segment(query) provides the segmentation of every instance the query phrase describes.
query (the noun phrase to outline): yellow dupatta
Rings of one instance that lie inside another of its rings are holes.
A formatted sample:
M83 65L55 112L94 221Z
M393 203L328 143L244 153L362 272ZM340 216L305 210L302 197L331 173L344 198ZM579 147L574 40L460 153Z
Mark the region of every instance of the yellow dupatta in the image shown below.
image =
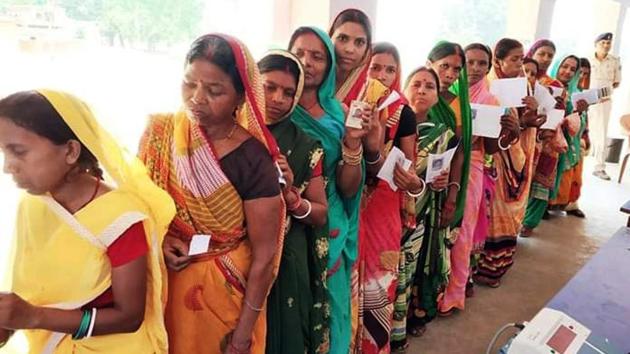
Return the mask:
M69 335L42 330L25 330L31 353L167 353L167 343L162 311L166 288L165 269L160 245L175 211L171 198L151 181L140 161L121 148L110 134L99 125L88 106L73 95L57 91L39 90L40 94L48 100L80 140L98 160L115 189L96 199L73 215L49 196L25 196L18 207L17 232L13 270L12 290L33 305L63 309L76 309L92 301L111 287L111 267L106 252L108 247L131 226L139 222L143 223L150 251L147 257L147 297L144 322L136 333L99 336L77 341L72 341Z

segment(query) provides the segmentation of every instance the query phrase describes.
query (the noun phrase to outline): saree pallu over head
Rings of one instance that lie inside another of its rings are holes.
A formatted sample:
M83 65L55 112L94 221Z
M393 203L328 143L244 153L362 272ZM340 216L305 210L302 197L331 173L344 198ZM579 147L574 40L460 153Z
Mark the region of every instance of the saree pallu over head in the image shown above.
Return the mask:
M172 352L195 352L202 349L205 353L220 353L227 334L234 330L239 320L252 260L252 248L246 233L243 202L235 187L222 170L220 160L199 124L190 120L182 110L174 114L156 116L151 120L141 143L140 154L157 184L168 191L175 201L177 212L168 234L189 243L194 234L204 234L212 236L208 252L193 258L193 262L180 272L169 272L169 302L166 309L166 323ZM236 39L225 35L213 34L223 39L230 45L245 92L244 103L236 113L235 121L251 135L265 146L269 154L274 158L278 153L278 146L264 123L265 99L258 69L246 47ZM253 329L251 353L261 354L265 351L266 317L264 311L258 317ZM274 262L274 272L278 269L281 253L286 220L284 206L277 216L280 221L276 244L276 258Z
M507 150L498 152L494 154L494 161L502 166L496 170L498 173L497 178L502 179L502 183L497 183L498 188L504 188L500 195L505 202L521 201L528 198L529 190L529 185L533 174L530 166L534 165L534 154L536 129L526 129L521 132L519 143L514 144ZM494 64L487 78L490 82L494 80L508 78L498 66ZM520 72L519 77L524 76L524 72ZM531 93L531 88L528 82L528 89ZM520 116L521 110L515 110Z
M551 41L547 39L540 39L535 42L534 42L525 55L525 57L533 59L535 52L542 47L548 46L549 47L553 48L553 49L555 53L556 49L555 44ZM539 70L537 73L537 78L540 79L545 76L547 75L547 73Z
M327 279L331 312L331 340L330 353L336 353L347 352L350 345L351 332L350 299L350 275L358 254L358 230L360 201L364 182L362 177L361 187L355 195L349 198L342 197L337 187L336 170L339 162L342 158L342 138L345 130L343 109L334 95L335 89L335 56L334 47L328 35L323 31L314 27L308 27L312 32L318 36L326 48L330 59L329 70L320 86L318 93L318 101L325 113L323 117L312 117L309 112L299 105L292 116L292 120L310 136L320 141L324 150L323 172L326 185L326 192L328 200L328 221L326 228L329 240L328 277ZM364 176L364 166L362 174Z
M353 69L344 83L336 91L335 95L338 101L350 108L351 101L358 99L367 81L369 80L368 75L369 66L371 58L371 43L367 43L367 47L366 52L359 65ZM341 16L347 11L352 10L361 11L354 9L347 9L342 11L335 17L331 23L331 28L329 28L328 36L332 41L333 33L334 35L332 26L337 20ZM332 83L336 86L336 81Z
M294 174L294 184L298 189L301 194L306 190L313 169L320 160L323 155L323 151L318 141L305 134L303 130L297 127L292 121L292 116L299 103L304 87L304 70L301 63L297 57L288 51L280 50L272 50L265 55L269 55L281 56L294 62L299 70L299 74L293 99L293 104L285 116L273 122L265 116L265 123L277 142L280 152L285 154ZM296 170L297 167L305 167L301 164L307 157L310 162L308 168Z
M326 47L332 60L329 71L319 89L318 96L319 103L325 112L325 116L319 119L313 118L303 107L298 106L292 116L292 120L308 134L321 142L324 149L324 161L323 170L326 181L326 188L329 201L329 218L328 222L331 233L340 233L331 237L329 268L338 262L347 242L356 242L356 225L348 224L350 220L357 220L359 203L361 192L357 193L353 198L347 199L341 197L337 189L336 180L336 168L341 158L341 140L345 131L343 110L339 102L334 96L335 78L335 58L333 45L326 33L315 27L310 28L322 41ZM336 230L334 225L340 223L343 229ZM347 236L355 240L344 240ZM350 228L354 230L354 235L347 235L352 234ZM352 259L356 259L356 252L351 252L355 254ZM341 216L341 220L337 219Z
M140 155L157 184L167 190L176 202L177 213L168 233L188 242L194 234L212 234L212 240L208 256L214 256L226 253L234 249L245 239L244 216L242 201L235 188L222 171L218 157L200 125L190 120L183 109L174 114L160 115L153 116L141 144ZM264 123L265 101L259 71L247 48L237 40L227 35L213 34L208 36L218 36L229 43L236 62L237 69L245 90L245 102L236 113L236 122L257 140L264 144L272 157L277 157L279 150L276 142Z
M364 86L369 79L368 77L369 63L370 59L368 54L358 67L352 70L346 81L340 86L335 95L337 99L348 107L350 106L351 102L359 97Z
M386 140L389 145L385 147L387 152L390 150L398 130L403 107L408 104L408 102L401 89L402 82L401 75L402 69L400 63L397 63L397 72L394 81L389 88L389 93L395 92L401 97L386 108L386 116L387 120L385 125L386 127Z
M559 139L565 138L567 150L554 153L557 159L554 182L550 190L549 198L554 199L558 196L563 173L579 163L581 156L581 134L586 123L584 117L581 115L576 118L577 122L571 117L569 123L573 128L577 124L577 132L571 132L571 128L566 129L562 126L559 127ZM558 81L558 72L563 63L570 58L574 59L577 64L576 71L570 81L564 86L565 90L564 94L565 100L565 117L569 116L574 110L572 99L572 95L579 91L578 85L579 81L579 57L572 55L561 55L553 64L550 72L550 76Z
M401 210L405 193L400 190L394 191L387 182L376 178L369 178L364 189L360 218L359 241L358 283L356 305L358 314L357 332L355 338L356 351L362 351L366 353L384 352L389 348L395 297L401 242ZM385 140L382 153L386 157L393 147L406 99L400 92L400 66L394 81L388 90L398 92L400 98L389 106L384 111Z
M461 182L460 180L461 187L458 193L455 216L452 225L459 225L463 217L465 205L466 189L470 165L470 160L472 145L472 119L469 95L468 79L466 66L464 62L458 78L448 90L457 97L450 105L441 96L438 102L430 111L429 117L434 122L444 124L453 131L457 131L456 127L461 126L461 135L459 143L461 144L464 156L464 161L462 167ZM450 43L442 41L435 46L437 47ZM457 110L453 110L453 105L459 106Z
M173 200L152 182L141 162L121 148L112 136L99 125L89 107L79 99L67 93L41 89L37 92L46 98L88 150L95 156L105 173L107 181L114 185L114 190L99 197L73 215L50 196L25 196L18 210L15 262L13 268L12 290L33 305L63 309L77 309L91 302L112 286L111 266L106 249L132 225L142 221L150 251L147 256L147 289L144 321L138 332L94 337L73 342L69 335L42 330L25 330L31 353L166 353L168 348L162 308L166 293L165 269L160 245L175 212Z
M268 298L267 315L268 330L267 334L266 353L281 354L306 353L328 353L330 335L328 295L326 289L326 278L328 255L328 235L324 230L313 227L288 216L287 232L285 236L282 256L278 276ZM298 79L293 105L284 117L276 121L266 121L277 142L281 152L286 155L294 176L293 184L302 195L307 188L313 175L314 170L323 157L323 150L320 143L308 135L291 120L291 116L298 104L303 90L304 74L302 66L298 58L286 51L275 50L266 54L285 57L296 64L300 72Z

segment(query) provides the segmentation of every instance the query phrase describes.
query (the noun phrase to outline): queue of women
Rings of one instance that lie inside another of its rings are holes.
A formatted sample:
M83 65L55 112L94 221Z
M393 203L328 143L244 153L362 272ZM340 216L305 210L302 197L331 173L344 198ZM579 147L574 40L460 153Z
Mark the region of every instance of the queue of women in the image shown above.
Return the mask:
M571 94L588 87L589 62L572 55L559 56L550 40L537 41L527 52L519 41L502 38L492 50L484 44L437 43L423 63L402 82L400 57L394 44L373 42L370 22L362 11L351 9L338 14L328 33L313 27L298 27L285 50L272 51L256 63L243 43L228 35L207 34L194 41L186 55L181 87L182 105L178 112L151 116L141 141L138 157L131 156L103 129L85 103L71 94L53 90L21 91L0 100L0 146L5 156L4 169L26 193L20 204L17 219L11 293L0 293L0 343L6 343L15 330L24 330L32 353L383 353L404 351L411 337L421 336L431 320L464 310L466 298L474 295L473 283L497 288L512 264L519 234L530 236L551 204L562 208L579 198L582 155L588 148L586 102L571 103ZM505 110L497 139L472 136L471 103L499 105L489 89L492 80L527 76L530 90L521 107ZM541 129L547 118L539 109L534 89L562 88L556 107L579 116L579 122L564 121L557 129ZM429 157L455 148L451 164L429 183L425 181ZM392 185L377 177L388 155L396 148L412 163L394 165ZM384 110L376 108L392 96Z

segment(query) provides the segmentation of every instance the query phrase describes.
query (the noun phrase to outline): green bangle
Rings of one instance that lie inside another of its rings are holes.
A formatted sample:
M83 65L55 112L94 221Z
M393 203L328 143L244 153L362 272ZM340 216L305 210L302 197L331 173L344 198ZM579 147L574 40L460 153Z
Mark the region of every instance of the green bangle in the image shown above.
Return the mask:
M73 340L77 340L81 339L86 336L91 321L92 313L90 310L84 310L83 313L81 321L79 327L75 333L72 338Z

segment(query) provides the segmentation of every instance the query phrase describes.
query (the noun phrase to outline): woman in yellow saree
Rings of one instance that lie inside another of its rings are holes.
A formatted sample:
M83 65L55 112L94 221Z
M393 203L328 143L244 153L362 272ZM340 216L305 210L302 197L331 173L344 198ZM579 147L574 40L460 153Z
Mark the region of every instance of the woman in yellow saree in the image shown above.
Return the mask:
M162 279L165 269L159 246L175 211L171 198L151 181L139 160L125 153L108 133L100 127L87 105L71 95L55 91L41 90L16 93L0 101L0 145L5 157L5 171L11 174L20 188L27 190L18 210L11 293L0 293L0 342L4 341L11 330L25 330L31 353L167 353L167 342L162 310L166 284ZM99 163L106 174L105 181Z
M178 113L153 116L141 143L140 154L155 182L170 193L175 201L177 213L164 242L163 249L169 271L169 300L166 307L166 323L171 353L264 353L266 333L265 301L277 272L283 240L285 209L280 194L279 171L274 162L279 150L264 121L265 98L258 68L245 46L235 39L226 35L209 34L194 41L187 55L182 88L183 107ZM189 255L193 238L205 243L196 255Z

